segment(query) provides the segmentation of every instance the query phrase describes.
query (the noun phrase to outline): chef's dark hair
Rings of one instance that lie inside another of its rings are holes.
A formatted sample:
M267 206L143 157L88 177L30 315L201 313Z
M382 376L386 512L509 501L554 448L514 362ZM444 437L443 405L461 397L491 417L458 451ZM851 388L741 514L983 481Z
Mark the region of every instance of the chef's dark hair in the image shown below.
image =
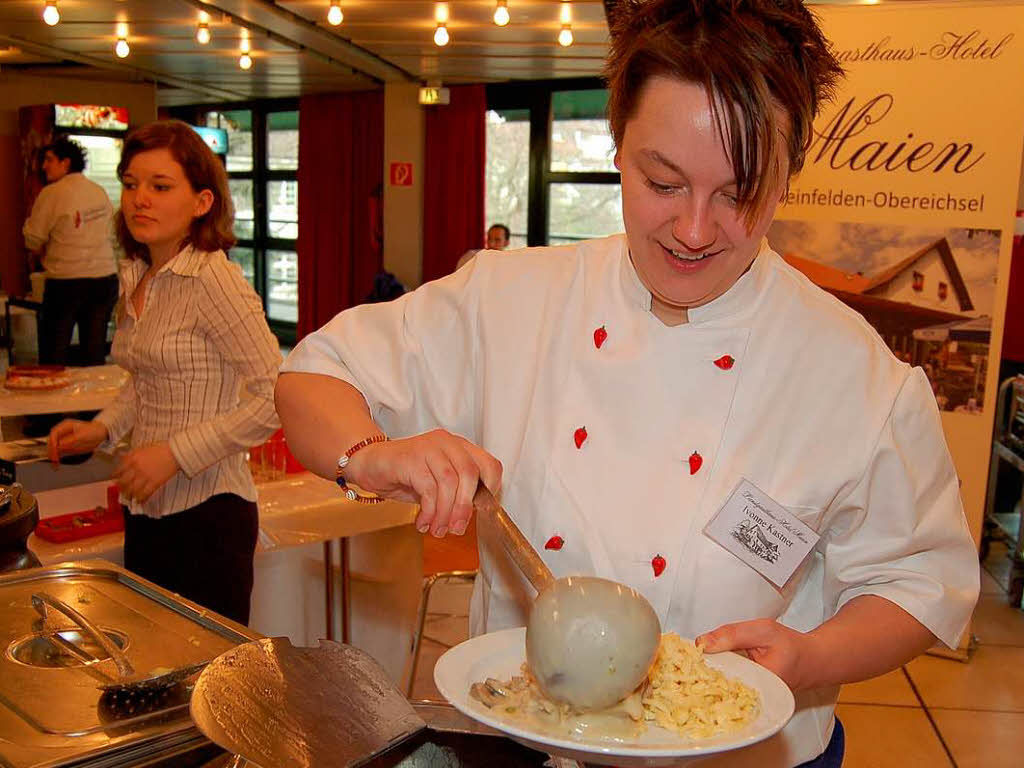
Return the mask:
M740 208L751 225L764 206L784 157L777 136L784 136L790 177L801 169L812 135L812 123L822 104L831 98L843 72L815 19L802 0L617 0L609 16L611 47L604 71L609 89L608 115L615 144L620 147L645 85L652 77L663 76L702 85L709 96L725 149L733 165ZM776 108L785 116L784 124L777 118Z
M213 195L212 205L205 214L193 219L189 231L180 248L190 244L200 250L212 252L219 250L227 251L237 242L233 232L234 210L224 165L191 126L178 120L164 120L150 123L135 130L127 137L117 169L117 177L122 180L133 158L141 152L158 149L167 149L184 171L187 180L195 192L210 190ZM127 256L133 259L139 258L150 263L149 248L133 238L125 222L123 211L119 210L115 217L118 238Z
M69 173L79 173L85 170L86 152L80 144L66 137L59 137L50 144L46 145L39 156L42 160L47 152L51 152L59 161L70 160Z

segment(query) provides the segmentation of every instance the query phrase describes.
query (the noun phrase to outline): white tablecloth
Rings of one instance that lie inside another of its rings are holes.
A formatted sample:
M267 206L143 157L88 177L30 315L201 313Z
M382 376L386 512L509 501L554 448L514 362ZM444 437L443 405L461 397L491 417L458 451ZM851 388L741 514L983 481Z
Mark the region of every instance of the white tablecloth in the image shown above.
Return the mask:
M104 365L67 369L73 381L69 386L54 390L38 391L12 390L0 386L0 416L13 416L96 410L104 409L116 396L128 380L128 373L117 365Z

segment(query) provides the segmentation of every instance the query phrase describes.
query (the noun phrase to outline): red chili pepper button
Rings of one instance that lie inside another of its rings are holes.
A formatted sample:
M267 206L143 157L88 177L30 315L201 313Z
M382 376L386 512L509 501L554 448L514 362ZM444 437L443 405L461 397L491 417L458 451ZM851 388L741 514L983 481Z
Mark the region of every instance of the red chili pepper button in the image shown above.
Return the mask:
M558 535L554 535L547 540L544 548L547 550L561 550L564 545L564 539Z
M658 553L651 561L651 563L655 578L659 577L664 571L667 564L665 558Z
M714 361L714 364L722 370L730 370L733 366L735 362L734 358L729 355L724 355Z
M585 427L580 427L575 430L574 435L574 441L577 448L579 450L587 439L588 435L587 431Z
M703 457L696 451L689 456L688 461L690 473L691 475L695 475L701 467L703 462Z
M605 327L601 326L594 331L593 335L595 347L599 350L605 341L607 340L608 334Z

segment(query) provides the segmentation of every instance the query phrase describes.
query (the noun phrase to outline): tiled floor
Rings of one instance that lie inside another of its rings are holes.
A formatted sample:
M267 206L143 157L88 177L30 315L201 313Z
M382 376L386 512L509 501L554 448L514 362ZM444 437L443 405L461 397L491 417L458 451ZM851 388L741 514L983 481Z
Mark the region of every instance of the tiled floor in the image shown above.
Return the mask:
M847 734L847 750L844 768L1021 768L1024 764L1024 612L1008 605L1006 593L1009 565L1006 547L996 542L982 568L982 596L975 613L973 632L979 643L968 663L928 656L914 660L904 668L875 679L842 688L838 710ZM431 678L434 662L446 649L468 636L467 610L471 587L464 584L437 584L431 600L414 698L440 698Z

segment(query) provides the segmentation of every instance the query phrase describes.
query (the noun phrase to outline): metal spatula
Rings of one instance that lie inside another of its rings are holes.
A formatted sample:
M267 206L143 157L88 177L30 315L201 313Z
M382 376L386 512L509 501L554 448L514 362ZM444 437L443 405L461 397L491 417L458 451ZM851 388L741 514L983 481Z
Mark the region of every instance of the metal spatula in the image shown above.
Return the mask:
M270 768L304 768L308 766L358 766L427 727L424 722L371 656L353 647L321 639L319 648L293 647L287 638L271 638L243 644L214 659L199 677L191 699L191 716L200 731L219 746L245 758L248 764Z

